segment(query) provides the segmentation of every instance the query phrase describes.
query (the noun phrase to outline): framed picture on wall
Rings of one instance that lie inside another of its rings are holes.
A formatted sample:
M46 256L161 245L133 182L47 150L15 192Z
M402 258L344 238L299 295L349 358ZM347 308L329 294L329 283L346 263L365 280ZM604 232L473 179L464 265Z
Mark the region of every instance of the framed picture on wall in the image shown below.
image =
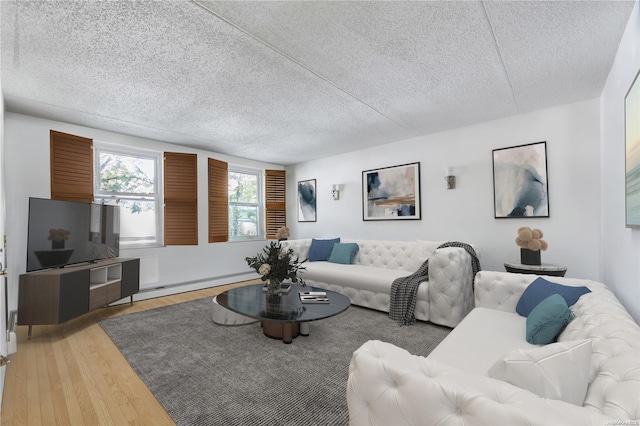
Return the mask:
M363 220L367 221L382 220L404 220L421 219L420 178L420 162L396 166L362 171L363 215Z
M494 209L494 218L549 217L548 181L547 170L546 141L493 150Z
M298 198L297 196L298 204L298 222L315 222L317 218L316 209L316 179L309 179L311 180L299 181L297 186Z
M633 228L640 228L640 76L640 71L638 71L625 97L625 193L626 227Z

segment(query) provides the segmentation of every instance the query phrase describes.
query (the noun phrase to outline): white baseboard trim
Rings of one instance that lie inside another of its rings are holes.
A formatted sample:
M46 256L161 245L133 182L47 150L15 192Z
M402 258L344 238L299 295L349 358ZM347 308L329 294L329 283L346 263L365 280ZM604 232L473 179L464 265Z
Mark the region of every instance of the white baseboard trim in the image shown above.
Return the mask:
M133 295L134 302L137 301L155 298L164 296L192 291L250 280L258 278L255 273L240 273L214 277L209 277L201 279L184 282L168 284L140 289L140 292ZM110 305L117 305L131 302L128 297L119 301L113 303Z

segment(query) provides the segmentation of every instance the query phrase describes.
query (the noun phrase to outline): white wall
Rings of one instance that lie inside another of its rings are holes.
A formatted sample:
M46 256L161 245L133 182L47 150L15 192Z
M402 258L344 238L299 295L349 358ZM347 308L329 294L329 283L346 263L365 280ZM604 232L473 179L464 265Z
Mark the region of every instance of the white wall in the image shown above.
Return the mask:
M28 197L50 198L49 133L51 129L93 139L97 141L159 151L198 153L199 246L174 246L155 248L120 250L120 257L141 257L141 288L148 290L134 297L140 299L234 282L257 277L247 266L243 258L254 255L264 247L265 241L240 242L208 244L207 185L207 158L211 157L234 164L263 169L283 169L277 165L261 163L139 138L12 113L5 113L5 173L10 183L7 187L7 238L10 255L8 259L9 277L9 309L17 309L18 275L26 271ZM166 287L160 290L150 291L159 287ZM178 288L171 286L182 285Z
M297 222L296 198L295 191L288 191L288 221L293 238L330 237L336 236L352 238L402 240L453 240L476 243L480 246L482 268L490 270L504 270L503 262L519 260L519 249L514 242L518 227L527 226L541 228L550 247L542 253L542 262L565 264L568 268L567 276L596 279L600 278L600 223L599 100L587 101L444 132L287 167L287 186L294 189L299 180L317 179L317 222ZM492 149L547 141L550 218L494 219L493 203ZM421 172L422 221L362 221L361 171L397 165L420 161ZM445 190L444 172L446 166L454 166L457 177L457 189ZM333 183L345 184L339 201L333 201L330 191Z
M601 97L602 183L602 215L603 279L614 291L625 306L632 314L636 320L640 322L640 229L625 228L625 165L624 98L640 66L640 7L637 1L621 42L614 62Z

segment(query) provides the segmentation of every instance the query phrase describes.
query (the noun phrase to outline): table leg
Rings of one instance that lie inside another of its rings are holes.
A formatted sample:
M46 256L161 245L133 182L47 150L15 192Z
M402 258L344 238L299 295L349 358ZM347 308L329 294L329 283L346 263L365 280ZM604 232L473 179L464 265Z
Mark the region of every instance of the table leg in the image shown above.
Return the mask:
M32 335L32 325L29 325L28 328L28 340L30 340Z
M264 335L271 338L280 339L285 343L292 343L292 339L296 337L300 334L299 329L299 323L283 323L267 321L262 321L262 326Z
M292 343L292 336L293 332L292 327L292 323L284 323L282 326L282 337L283 343L288 344Z
M307 322L302 322L304 323L300 323L300 335L305 336L309 336L309 323Z

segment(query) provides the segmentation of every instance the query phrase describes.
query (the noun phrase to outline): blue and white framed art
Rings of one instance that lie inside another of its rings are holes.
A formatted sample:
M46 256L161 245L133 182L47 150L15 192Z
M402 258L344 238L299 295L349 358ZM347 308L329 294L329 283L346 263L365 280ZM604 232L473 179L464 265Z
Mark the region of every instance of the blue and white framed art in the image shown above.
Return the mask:
M543 217L549 217L548 179L547 170L546 141L493 150L494 207L494 218Z
M638 71L625 97L625 193L626 227L631 228L640 228L640 81L640 71Z
M421 220L420 177L420 162L395 166L362 171L363 215L363 221L390 220Z
M298 184L298 222L315 222L317 218L316 205L316 179L309 179L311 180L299 181Z

